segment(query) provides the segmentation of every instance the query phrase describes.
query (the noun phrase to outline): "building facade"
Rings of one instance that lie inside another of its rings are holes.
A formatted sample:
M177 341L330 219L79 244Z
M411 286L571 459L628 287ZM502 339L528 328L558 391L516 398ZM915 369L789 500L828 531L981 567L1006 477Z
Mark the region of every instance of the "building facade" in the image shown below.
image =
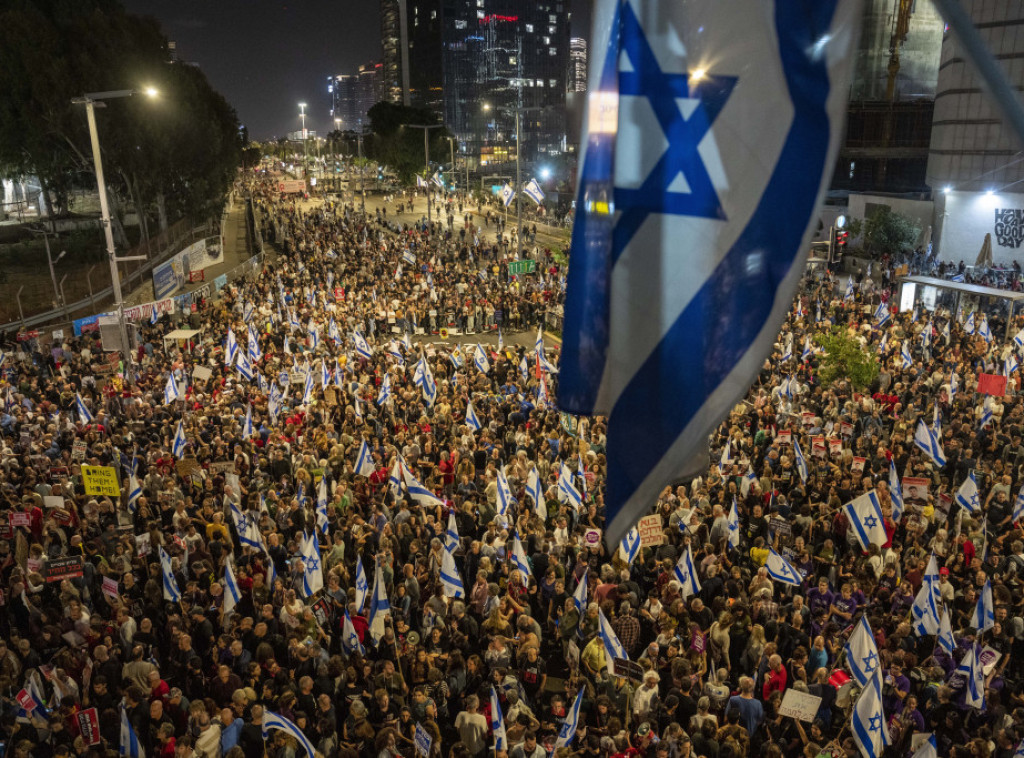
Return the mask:
M478 166L515 160L516 110L521 114L520 148L524 159L536 162L565 151L565 98L569 68L569 41L570 13L567 0L382 0L384 59L382 76L390 99L432 109L459 140L460 152ZM395 92L395 83L408 79L407 89ZM407 67L403 70L401 51L403 40Z
M339 130L346 131L364 132L369 130L368 111L379 101L380 89L379 81L383 67L383 63L368 63L360 66L355 74L340 74L328 78L328 89L331 99L331 116Z
M587 92L588 62L587 42L584 38L572 37L569 43L569 66L567 74L567 92Z

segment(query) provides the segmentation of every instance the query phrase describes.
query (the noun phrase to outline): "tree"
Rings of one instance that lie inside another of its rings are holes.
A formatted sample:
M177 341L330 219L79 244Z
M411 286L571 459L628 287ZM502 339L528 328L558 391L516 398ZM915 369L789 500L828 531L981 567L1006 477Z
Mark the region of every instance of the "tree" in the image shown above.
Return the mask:
M912 249L922 230L909 218L883 205L864 220L863 229L866 250L875 255L895 255Z
M842 327L834 326L830 332L816 335L815 340L825 351L819 362L818 377L826 388L839 379L847 379L855 389L863 390L870 386L879 373L879 366L876 357L865 349L857 338L851 335Z
M90 141L83 108L70 101L84 93L154 86L160 93L158 101L136 98L112 100L96 114L116 232L129 202L137 209L144 235L150 218L165 226L168 216L217 216L236 172L243 143L234 111L210 86L200 69L170 63L166 39L154 20L128 14L116 0L10 0L0 11L0 140L0 176L38 175L50 207L65 212L73 185L92 186L94 180Z
M404 106L388 102L379 102L368 111L372 132L369 139L364 141L365 155L393 169L401 182L411 182L414 174L422 170L425 164L423 129L404 128L408 125L438 125L437 115L429 109ZM430 154L434 162L446 162L449 152L446 136L450 136L446 128L428 129Z

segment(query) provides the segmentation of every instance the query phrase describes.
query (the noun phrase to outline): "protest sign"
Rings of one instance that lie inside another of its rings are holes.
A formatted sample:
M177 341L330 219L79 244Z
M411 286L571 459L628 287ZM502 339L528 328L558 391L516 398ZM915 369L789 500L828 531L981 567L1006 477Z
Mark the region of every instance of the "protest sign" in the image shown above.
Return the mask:
M120 489L118 484L116 471L114 467L104 466L89 466L83 465L81 468L85 491L85 495L102 495L116 497L120 495Z

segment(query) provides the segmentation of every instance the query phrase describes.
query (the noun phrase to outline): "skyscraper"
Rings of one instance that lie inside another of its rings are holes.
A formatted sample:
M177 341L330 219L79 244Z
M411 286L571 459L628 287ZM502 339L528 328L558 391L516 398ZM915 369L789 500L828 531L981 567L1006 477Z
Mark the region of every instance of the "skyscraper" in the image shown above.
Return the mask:
M387 99L400 103L403 86L411 105L433 109L460 141L461 150L486 163L514 159L515 108L522 108L521 148L527 161L562 152L565 145L565 99L569 62L569 6L563 0L382 0L383 76Z
M586 92L587 86L588 65L587 60L587 43L584 38L574 37L569 40L569 67L567 77L567 92Z
M331 114L333 119L340 120L339 128L344 131L362 132L368 130L369 126L368 112L378 100L380 86L378 81L383 63L368 63L360 66L357 73L336 75L328 78L328 88L331 95Z

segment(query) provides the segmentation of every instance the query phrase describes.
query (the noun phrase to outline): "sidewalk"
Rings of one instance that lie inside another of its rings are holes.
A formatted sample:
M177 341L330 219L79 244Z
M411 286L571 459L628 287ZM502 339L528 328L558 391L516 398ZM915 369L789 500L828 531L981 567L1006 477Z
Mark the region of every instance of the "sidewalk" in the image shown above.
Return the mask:
M252 256L251 241L247 239L247 233L245 217L245 205L243 201L237 201L225 217L222 231L224 258L222 262L204 269L204 281L188 283L173 294L179 295L199 289L220 275L229 272ZM151 302L155 299L152 276L149 276L143 284L124 297L125 306L134 306Z

